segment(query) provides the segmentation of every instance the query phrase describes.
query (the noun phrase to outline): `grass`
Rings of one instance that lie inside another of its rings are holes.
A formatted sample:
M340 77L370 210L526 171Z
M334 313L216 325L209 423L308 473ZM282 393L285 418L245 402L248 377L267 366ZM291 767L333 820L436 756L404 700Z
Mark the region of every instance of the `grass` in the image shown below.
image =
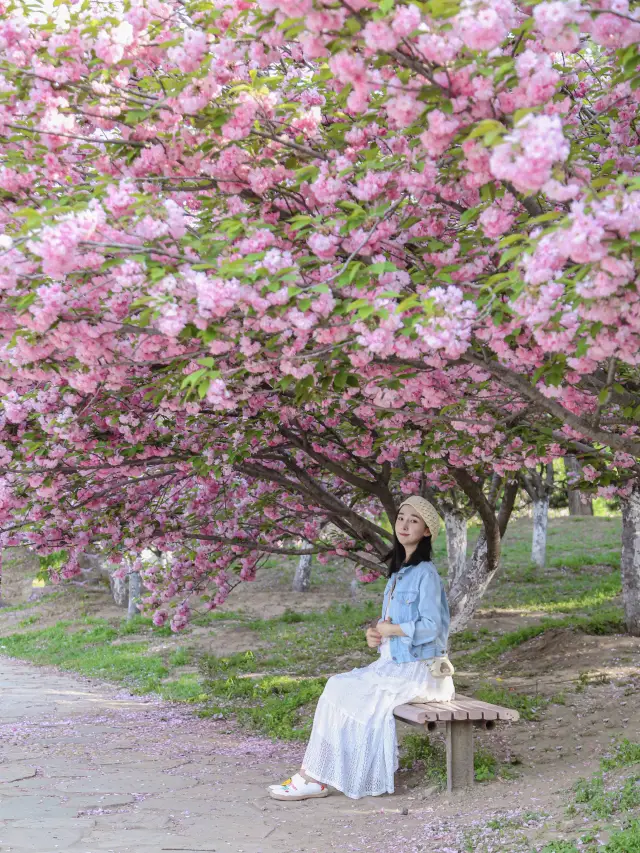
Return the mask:
M624 830L614 834L604 849L604 853L640 853L640 820L635 820Z
M583 810L598 818L607 818L618 812L626 813L630 810L640 806L640 772L610 781L611 775L615 772L640 765L640 743L635 743L627 739L622 739L615 744L610 754L601 759L599 772L589 779L580 779L575 785L575 802L577 806L586 806Z
M605 784L604 775L601 773L588 780L583 779L577 783L575 800L576 804L585 806L582 812L601 819L611 817L614 813L624 812L640 806L640 774L634 775L628 778L621 784L608 789Z
M312 711L329 674L368 663L374 658L363 643L363 628L377 615L377 606L370 602L357 607L345 603L323 612L298 613L290 610L271 620L255 619L243 623L271 645L267 650L240 653L224 657L202 655L199 664L204 688L217 710L226 713L237 713L240 720L255 730L271 737L289 740L307 737L310 730Z
M113 641L118 638L118 631L103 620L87 620L88 624L78 626L65 622L59 622L55 626L38 631L6 637L0 640L0 651L7 655L30 660L35 663L54 665L86 675L116 681L127 685L137 692L147 692L155 689L169 671L165 661L160 655L146 654L149 644L142 642L114 645Z
M423 776L424 782L428 785L434 785L442 789L446 784L446 753L444 744L439 740L419 734L411 734L402 739L400 761L400 768L404 770L419 770ZM477 782L491 781L501 775L509 775L506 767L502 767L494 755L487 750L480 748L476 748L474 756L474 774Z
M631 742L627 739L621 739L615 746L612 752L601 760L601 766L604 771L608 771L620 768L631 766L635 764L640 764L640 744Z
M574 788L574 801L567 810L569 815L576 816L584 823L597 822L592 830L582 837L582 845L572 841L554 842L543 848L542 853L569 853L573 850L590 853L640 853L640 822L638 812L640 808L640 744L623 739L615 743L610 753L600 760L600 769L592 777L579 779ZM596 829L605 829L609 835L609 840L605 846L597 844L598 833ZM630 767L634 772L628 773Z
M577 616L558 618L545 617L538 624L526 626L511 632L506 632L465 657L465 664L488 664L496 660L504 653L542 634L546 631L555 628L575 629L587 634L598 635L618 634L624 632L623 614L616 609L607 609L590 616Z
M504 687L500 687L488 684L484 684L473 691L473 696L479 700L513 709L518 711L522 719L532 721L539 719L539 712L551 701L539 695L531 696Z
M580 517L552 518L549 525L547 552L547 567L543 572L530 564L532 526L530 520L518 519L510 524L503 541L502 569L483 600L484 608L552 613L572 613L590 608L610 605L620 593L619 573L621 524L620 518ZM584 571L586 566L608 566L615 570L599 575ZM470 529L470 545L475 541L478 532Z

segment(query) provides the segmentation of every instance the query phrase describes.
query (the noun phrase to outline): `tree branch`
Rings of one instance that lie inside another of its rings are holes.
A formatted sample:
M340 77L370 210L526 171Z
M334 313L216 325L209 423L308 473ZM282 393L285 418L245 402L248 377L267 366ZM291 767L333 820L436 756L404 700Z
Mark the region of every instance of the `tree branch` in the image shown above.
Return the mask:
M461 358L465 361L486 370L504 385L576 430L594 440L612 448L640 458L640 442L595 427L586 420L570 411L560 404L544 395L532 385L527 378L516 373L509 368L494 360L485 360L467 351Z

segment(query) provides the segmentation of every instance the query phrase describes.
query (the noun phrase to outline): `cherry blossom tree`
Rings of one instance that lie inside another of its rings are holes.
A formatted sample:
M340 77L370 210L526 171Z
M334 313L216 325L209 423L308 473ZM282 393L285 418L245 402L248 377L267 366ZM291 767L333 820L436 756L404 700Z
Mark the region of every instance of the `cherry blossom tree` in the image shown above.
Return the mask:
M74 553L97 537L126 550L196 543L153 581L154 602L200 588L205 578L228 589L227 570L239 554L247 578L267 549L288 550L290 516L324 506L323 520L341 518L349 554L381 553L386 544L376 514L394 512L393 480L429 476L437 488L462 487L484 521L485 537L455 612L468 614L497 567L500 537L512 506L514 473L586 445L601 493L631 494L640 472L637 404L640 316L636 268L640 206L636 119L640 77L638 8L621 0L556 0L521 7L510 0L434 0L406 5L388 0L216 0L212 2L126 0L117 9L87 2L49 9L0 0L0 314L3 408L0 509L8 544L25 535L37 547L52 548L58 532ZM328 459L340 451L392 467L399 459L391 442L419 442L407 471L369 474L372 488L352 459L349 478L317 460L313 488L305 479L316 452L304 432L324 436L325 418L336 418ZM497 514L480 483L494 472L507 490ZM287 520L267 524L274 489ZM184 596L173 624L184 625L190 604ZM268 454L285 442L289 461ZM185 508L165 516L167 501Z

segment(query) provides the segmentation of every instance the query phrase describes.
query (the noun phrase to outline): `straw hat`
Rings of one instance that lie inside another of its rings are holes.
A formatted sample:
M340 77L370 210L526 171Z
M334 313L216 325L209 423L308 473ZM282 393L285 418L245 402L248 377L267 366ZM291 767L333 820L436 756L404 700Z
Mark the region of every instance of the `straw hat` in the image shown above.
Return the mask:
M413 495L404 501L399 508L399 512L405 506L410 506L423 520L429 529L433 541L435 540L439 532L442 522L434 506L425 499L417 495Z

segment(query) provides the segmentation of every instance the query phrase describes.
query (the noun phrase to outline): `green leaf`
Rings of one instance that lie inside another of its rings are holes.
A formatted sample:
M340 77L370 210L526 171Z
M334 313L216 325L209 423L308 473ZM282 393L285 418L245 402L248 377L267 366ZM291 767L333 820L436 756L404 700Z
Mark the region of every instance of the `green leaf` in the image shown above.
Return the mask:
M181 389L183 390L186 388L196 385L207 373L207 368L202 368L191 373L184 378L181 384Z
M398 305L396 309L398 313L416 307L419 303L419 296L416 294L412 294L406 298L401 301Z
M480 122L470 133L467 137L467 139L472 139L481 137L490 131L495 132L506 132L506 128L499 121L492 119L485 119Z
M527 220L527 224L536 224L559 219L564 217L565 213L561 211L550 211L545 213L532 218L532 219Z
M508 235L501 239L499 245L501 249L517 242L520 242L527 239L525 234L513 234L512 235Z
M343 390L347 383L348 375L348 371L341 369L335 377L333 385L336 390Z
M357 310L357 316L361 319L365 319L372 315L372 314L376 312L376 307L372 305L366 305Z
M523 247L519 246L516 246L506 250L502 255L499 262L498 266L500 267L504 265L515 258L520 256L523 252Z
M482 209L481 207L477 207L466 210L460 217L460 225L466 225L473 221L479 216Z

